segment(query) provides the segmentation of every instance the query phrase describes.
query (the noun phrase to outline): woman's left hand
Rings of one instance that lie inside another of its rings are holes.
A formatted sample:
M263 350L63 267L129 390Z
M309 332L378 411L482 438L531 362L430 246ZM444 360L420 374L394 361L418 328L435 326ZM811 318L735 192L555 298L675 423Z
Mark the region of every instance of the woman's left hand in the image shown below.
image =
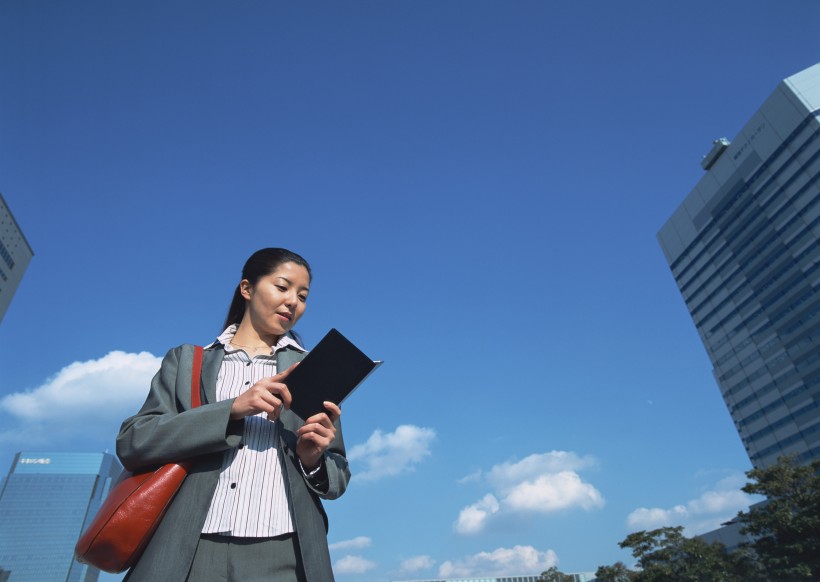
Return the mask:
M314 469L319 465L324 451L328 448L335 438L336 430L334 423L341 415L341 410L336 404L327 401L323 403L327 411L309 417L304 424L297 432L297 439L296 452L305 470L310 471Z

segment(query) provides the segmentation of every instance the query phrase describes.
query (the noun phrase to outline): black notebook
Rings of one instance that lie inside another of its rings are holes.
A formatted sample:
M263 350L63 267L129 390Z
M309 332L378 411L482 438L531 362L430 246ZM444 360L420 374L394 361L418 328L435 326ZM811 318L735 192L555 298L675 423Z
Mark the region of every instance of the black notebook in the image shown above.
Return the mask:
M292 395L292 401L290 409L304 420L315 414L326 411L322 402L330 401L340 405L366 377L382 363L371 359L338 331L332 328L288 376L284 381Z

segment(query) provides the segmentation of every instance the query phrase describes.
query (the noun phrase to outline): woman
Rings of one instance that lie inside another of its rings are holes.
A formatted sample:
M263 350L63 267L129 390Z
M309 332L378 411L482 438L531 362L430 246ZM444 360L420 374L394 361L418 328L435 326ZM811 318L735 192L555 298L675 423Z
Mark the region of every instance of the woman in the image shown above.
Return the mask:
M333 403L325 402L326 411L303 420L288 410L292 399L286 381L291 368L306 355L292 329L304 312L311 281L310 267L302 257L285 249L269 248L254 253L245 265L221 335L204 350L202 369L202 406L191 409L192 345L180 346L167 353L140 412L124 422L117 439L117 454L128 470L191 458L197 460L138 563L130 570L127 581L190 581L195 582L268 580L321 582L333 579L326 537L328 520L319 499L334 499L343 494L350 476L339 421L341 410Z

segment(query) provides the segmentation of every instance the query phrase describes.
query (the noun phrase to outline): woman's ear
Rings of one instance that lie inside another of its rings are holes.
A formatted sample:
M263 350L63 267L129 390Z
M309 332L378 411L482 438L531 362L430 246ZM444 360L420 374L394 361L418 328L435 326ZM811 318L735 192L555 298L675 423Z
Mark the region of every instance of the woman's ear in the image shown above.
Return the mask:
M240 282L239 287L240 293L244 299L249 300L251 299L252 291L252 286L247 279L244 279Z

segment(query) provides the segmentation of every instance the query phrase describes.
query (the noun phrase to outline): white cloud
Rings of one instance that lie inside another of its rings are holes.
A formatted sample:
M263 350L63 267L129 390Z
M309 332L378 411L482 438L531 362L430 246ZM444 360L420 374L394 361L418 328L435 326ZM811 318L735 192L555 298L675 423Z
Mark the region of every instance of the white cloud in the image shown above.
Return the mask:
M456 481L460 484L464 484L474 482L479 482L483 476L482 472L479 470L465 476Z
M465 534L472 534L482 531L488 518L499 511L499 504L496 498L491 494L487 494L480 500L474 504L462 509L455 525L455 529L458 533Z
M395 475L413 470L418 463L431 454L429 448L436 434L433 429L418 427L411 425L400 425L394 432L386 434L379 430L375 431L365 443L354 446L348 452L347 458L352 462L360 462L365 465L365 469L356 471L356 480L372 480Z
M548 513L566 509L581 508L587 511L603 507L604 499L601 493L592 485L583 481L576 471L594 466L597 462L591 457L580 457L574 453L563 451L552 451L547 453L531 455L519 461L502 463L493 467L484 477L487 482L494 490L494 494L488 494L478 502L462 509L454 526L457 532L463 534L474 534L483 531L493 515L509 513Z
M363 549L371 546L372 542L371 538L364 536L359 536L350 540L346 540L329 544L329 549L333 551L338 550Z
M594 466L597 462L591 457L578 457L574 452L560 451L552 451L547 453L530 455L518 462L506 462L495 466L491 469L487 478L490 483L499 488L509 488L519 483L547 474L551 474L566 471L577 471Z
M677 505L669 509L653 508L639 508L630 513L627 519L627 524L631 530L650 530L665 526L678 525L687 518L688 512L685 506L681 505Z
M710 490L704 492L697 498L689 501L685 504L679 504L667 509L661 508L639 508L627 515L627 525L630 531L647 530L670 526L683 526L686 535L698 535L715 529L731 519L740 511L745 510L760 498L749 495L739 490L746 481L738 474L722 479Z
M430 556L424 555L412 557L401 562L400 569L403 572L408 573L431 568L434 566L435 562Z
M552 550L541 552L530 546L518 546L511 548L498 548L490 552L483 552L455 561L445 561L439 568L439 577L446 578L492 577L520 575L537 575L558 563L556 553Z
M123 419L137 412L147 394L152 377L160 367L161 359L147 352L135 353L113 351L99 359L72 363L34 389L10 394L0 400L0 409L16 418L17 426L7 428L0 435L0 441L11 442L23 440L29 445L43 445L59 442L63 439L80 436L89 441L113 440Z
M739 490L733 491L709 491L704 493L698 498L689 502L688 506L692 513L698 515L714 513L725 513L730 510L734 516L739 510L748 508L750 504L750 496Z
M359 556L349 555L340 559L333 564L333 569L336 574L362 574L376 568L377 564Z
M603 507L604 501L600 492L591 485L583 482L577 473L570 471L562 471L554 474L543 474L532 480L523 482L511 488L505 499L511 509L525 511L533 511L545 513L577 506L587 510Z

